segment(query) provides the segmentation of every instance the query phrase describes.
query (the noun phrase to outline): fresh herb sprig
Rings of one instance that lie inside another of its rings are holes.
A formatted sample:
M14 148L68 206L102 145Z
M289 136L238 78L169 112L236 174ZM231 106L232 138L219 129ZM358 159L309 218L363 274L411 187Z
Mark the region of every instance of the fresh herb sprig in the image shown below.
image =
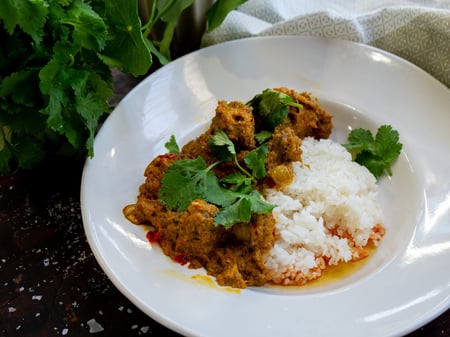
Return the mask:
M211 145L213 149L221 159L208 166L203 158L177 160L168 168L161 182L159 193L160 200L169 210L185 211L193 200L202 199L219 207L219 212L215 215L214 224L229 228L239 222L249 223L253 213L264 214L272 211L275 206L263 201L259 192L253 188L256 181L266 175L265 170L260 167L264 165L268 147L264 144L247 154L244 160L250 172L239 164L236 157L236 151L234 145L225 132L219 130L211 138ZM231 159L239 167L237 171L219 180L212 170L217 164ZM172 135L170 141L165 144L169 151L178 148L175 139Z
M264 128L269 131L273 131L276 126L284 122L289 112L289 106L295 107L300 109L304 107L302 104L295 102L294 98L282 92L271 89L265 89L262 93L253 97L247 104L253 108L254 113L260 115L262 118Z
M375 138L370 131L360 128L352 130L348 136L348 143L343 145L352 155L353 159L360 164L366 167L377 179L385 174L392 175L391 166L398 157L402 149L402 145L399 141L399 135L398 131L393 129L391 125L383 125L378 128Z

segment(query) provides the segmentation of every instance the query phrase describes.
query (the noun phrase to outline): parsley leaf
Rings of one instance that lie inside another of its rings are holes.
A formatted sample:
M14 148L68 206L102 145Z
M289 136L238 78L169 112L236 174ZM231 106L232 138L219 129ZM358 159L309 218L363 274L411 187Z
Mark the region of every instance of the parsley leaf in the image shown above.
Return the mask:
M383 125L378 128L375 138L369 130L359 129L352 130L348 137L348 143L343 145L352 155L353 159L360 164L366 167L376 178L380 178L384 174L392 175L391 166L401 153L402 145L399 141L399 133L389 125Z

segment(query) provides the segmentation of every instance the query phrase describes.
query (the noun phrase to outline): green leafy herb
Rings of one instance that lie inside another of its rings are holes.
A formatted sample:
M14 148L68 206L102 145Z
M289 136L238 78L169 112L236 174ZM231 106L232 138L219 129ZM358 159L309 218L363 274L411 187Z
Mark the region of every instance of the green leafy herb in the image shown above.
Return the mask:
M218 129L211 138L211 146L220 160L207 167L204 158L177 160L167 170L161 182L159 193L160 200L171 210L185 211L191 202L197 199L201 199L216 205L220 208L214 219L215 225L221 225L228 228L239 222L249 222L253 213L268 213L275 207L263 201L258 191L254 190L252 185L258 179L266 176L265 165L265 159L268 151L266 143L245 155L244 161L252 173L250 173L238 163L234 144L225 132ZM219 181L212 170L219 162L233 160L239 170L223 178ZM170 141L165 144L168 149L172 147L174 142L173 135Z
M253 179L256 178L244 168L240 164L237 159L237 155L234 144L229 138L227 134L221 130L217 130L211 137L210 141L210 145L213 150L220 160L224 162L231 160L233 160L235 164L242 173Z
M262 130L262 131L255 133L255 138L258 144L262 144L266 142L272 137L273 133L266 130Z
M266 177L267 173L265 165L265 161L268 153L268 148L267 144L264 144L250 152L245 156L244 160L247 166L252 170L252 174L256 179L260 179Z
M386 173L390 176L392 175L391 166L393 162L397 159L402 149L402 145L399 141L399 133L389 125L383 125L378 128L375 138L369 130L359 129L352 130L348 137L348 143L343 145L351 153L354 160L365 167L377 178Z
M282 92L271 89L265 89L262 93L257 95L253 98L247 104L253 107L255 113L260 115L263 120L263 125L266 130L273 131L276 126L284 122L289 112L289 105L300 109L304 107L295 101L292 97Z
M167 142L165 144L166 149L170 152L169 153L175 154L180 153L180 149L177 143L174 135L171 135L170 140Z
M140 30L140 22L137 12L137 1L117 0L113 4L99 0L40 0L28 1L2 0L0 6L0 107L0 160L0 174L5 174L16 168L32 168L49 155L80 156L93 155L93 141L99 125L111 109L107 102L113 95L113 85L110 66L115 66L134 75L140 75L147 72L151 64L151 56Z
M99 126L107 116L111 108L108 102L113 95L112 67L136 76L147 74L153 63L153 54L162 66L171 60L170 51L177 22L185 9L194 4L194 0L159 0L149 1L149 21L142 25L137 1L121 0L112 1L94 0L0 0L0 175L9 173L16 168L33 168L47 156L55 154L83 158L87 155L93 156L93 140ZM217 7L208 18L217 23L239 3L227 0L215 1ZM162 36L154 33L162 27Z
M222 225L226 228L229 228L236 223L241 222L249 223L251 219L251 215L254 213L262 214L271 212L275 206L267 203L262 200L259 191L253 190L249 193L235 193L236 197L234 202L227 207L223 207L216 215L214 221L215 225Z

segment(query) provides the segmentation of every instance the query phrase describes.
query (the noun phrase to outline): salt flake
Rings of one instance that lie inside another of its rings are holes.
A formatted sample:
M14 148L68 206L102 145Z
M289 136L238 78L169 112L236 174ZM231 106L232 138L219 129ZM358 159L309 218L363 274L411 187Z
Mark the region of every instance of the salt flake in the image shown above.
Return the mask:
M11 313L16 311L16 308L12 307L8 307L8 312L10 312Z
M87 323L89 327L89 333L97 333L105 330L104 329L95 319L94 319L90 319L92 320L87 321Z
M42 295L33 295L32 298L32 300L35 300L40 301L42 299Z

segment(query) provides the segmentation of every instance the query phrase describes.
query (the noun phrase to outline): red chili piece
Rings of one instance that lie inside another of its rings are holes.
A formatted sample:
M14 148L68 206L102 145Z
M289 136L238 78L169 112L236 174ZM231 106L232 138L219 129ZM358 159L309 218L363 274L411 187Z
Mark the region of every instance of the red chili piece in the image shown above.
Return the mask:
M188 263L188 258L186 254L179 254L174 257L174 261L180 264L180 265L184 265Z
M151 243L153 243L157 242L160 236L160 232L158 231L148 231L146 235L147 240Z

